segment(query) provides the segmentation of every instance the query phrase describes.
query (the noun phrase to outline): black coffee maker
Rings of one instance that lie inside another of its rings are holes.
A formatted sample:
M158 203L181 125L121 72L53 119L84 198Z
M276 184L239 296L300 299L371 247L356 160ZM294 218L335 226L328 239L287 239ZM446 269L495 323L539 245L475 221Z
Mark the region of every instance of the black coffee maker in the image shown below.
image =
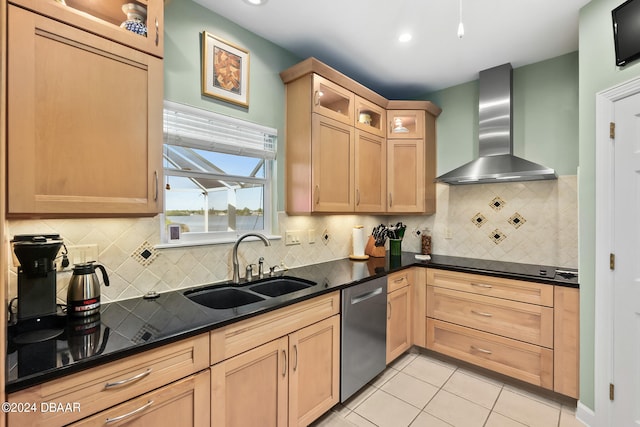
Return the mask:
M14 253L19 263L18 270L17 297L17 321L21 330L40 330L42 335L39 339L47 339L54 331L45 332L49 329L46 325L50 322L46 320L57 316L56 289L56 269L55 260L60 249L63 245L63 240L58 234L32 235L15 235L11 242ZM54 327L57 333L60 328ZM38 337L32 337L29 339L38 339Z

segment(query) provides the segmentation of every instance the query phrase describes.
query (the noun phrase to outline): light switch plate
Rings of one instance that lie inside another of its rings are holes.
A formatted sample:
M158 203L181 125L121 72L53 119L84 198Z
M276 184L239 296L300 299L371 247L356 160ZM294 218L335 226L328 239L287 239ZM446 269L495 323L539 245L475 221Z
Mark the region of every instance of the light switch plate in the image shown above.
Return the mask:
M301 233L300 230L289 230L285 231L285 245L289 246L292 245L299 245L301 244L300 237Z

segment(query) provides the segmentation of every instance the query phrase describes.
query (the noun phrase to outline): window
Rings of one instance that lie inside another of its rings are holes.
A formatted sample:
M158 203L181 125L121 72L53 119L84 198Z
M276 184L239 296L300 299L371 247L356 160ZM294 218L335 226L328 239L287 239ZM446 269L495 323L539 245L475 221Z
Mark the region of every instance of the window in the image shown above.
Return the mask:
M175 234L168 234L169 226L179 226L180 242L190 243L234 240L238 234L254 230L269 235L271 223L271 177L276 152L277 130L215 113L171 102L165 100L163 165L166 184L163 234L163 241L174 240Z

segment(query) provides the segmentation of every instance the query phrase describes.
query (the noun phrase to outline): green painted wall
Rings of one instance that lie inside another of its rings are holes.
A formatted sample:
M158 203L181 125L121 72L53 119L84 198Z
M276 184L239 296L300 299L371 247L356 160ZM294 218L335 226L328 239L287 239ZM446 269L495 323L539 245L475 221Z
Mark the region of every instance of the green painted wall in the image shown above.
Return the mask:
M555 169L559 175L573 175L577 174L578 158L578 53L574 52L559 57L514 69L513 76L513 148L516 155ZM477 134L478 130L478 80L432 93L425 97L440 106L443 111L437 121L437 156L438 174L442 174L475 158L478 154Z
M266 40L190 0L172 0L165 8L164 99L190 105L278 129L278 157L276 177L284 177L284 128L285 95L284 86L279 76L279 72L302 60L290 52ZM201 95L201 34L203 30L250 51L250 65L249 108L240 107L217 99ZM275 193L284 194L284 179L277 179L277 188ZM284 200L273 195L278 202L277 210L284 210Z
M623 0L593 0L580 11L579 32L579 68L580 72L579 97L579 160L580 168L579 181L580 261L581 347L580 401L595 410L594 376L595 364L594 358L595 304L595 123L595 94L623 82L640 76L640 61L621 69L615 65L615 55L612 31L611 10L623 3Z

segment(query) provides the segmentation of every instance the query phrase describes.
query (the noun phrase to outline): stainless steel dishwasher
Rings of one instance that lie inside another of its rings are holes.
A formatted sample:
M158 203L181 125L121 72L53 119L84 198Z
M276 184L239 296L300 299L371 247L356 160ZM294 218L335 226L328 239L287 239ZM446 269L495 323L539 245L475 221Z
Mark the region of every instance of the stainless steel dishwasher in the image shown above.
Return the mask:
M386 368L386 323L387 281L386 277L381 277L342 290L341 353L341 389L340 398L342 403Z

